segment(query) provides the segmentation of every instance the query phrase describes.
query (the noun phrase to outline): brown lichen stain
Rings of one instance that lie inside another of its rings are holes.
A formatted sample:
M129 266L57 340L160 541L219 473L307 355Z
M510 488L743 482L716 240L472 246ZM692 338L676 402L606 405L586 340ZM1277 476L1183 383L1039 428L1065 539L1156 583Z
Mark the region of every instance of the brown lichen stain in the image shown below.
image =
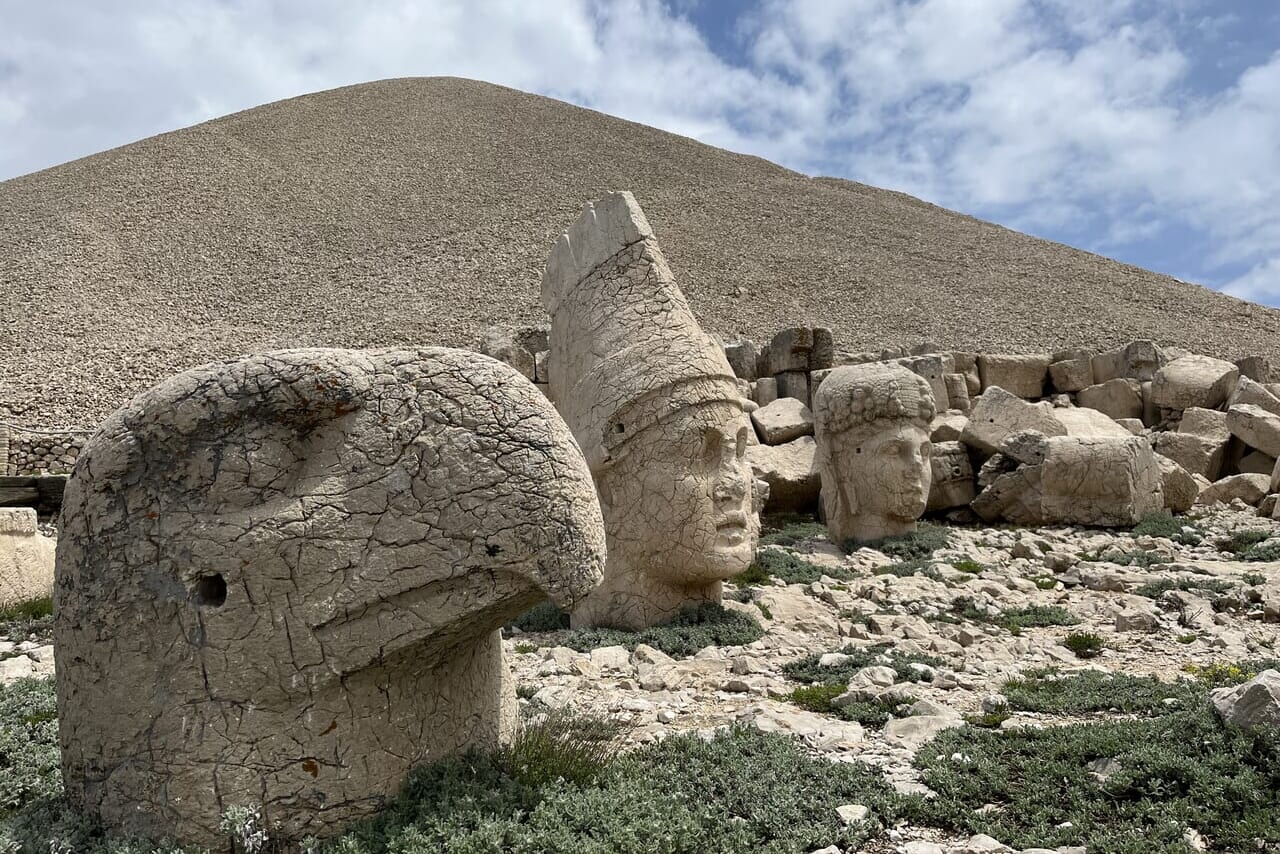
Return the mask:
M320 735L326 735L335 730L338 726L336 718L335 718L328 727Z
M302 762L302 768L314 778L318 777L318 763L312 759L307 759Z

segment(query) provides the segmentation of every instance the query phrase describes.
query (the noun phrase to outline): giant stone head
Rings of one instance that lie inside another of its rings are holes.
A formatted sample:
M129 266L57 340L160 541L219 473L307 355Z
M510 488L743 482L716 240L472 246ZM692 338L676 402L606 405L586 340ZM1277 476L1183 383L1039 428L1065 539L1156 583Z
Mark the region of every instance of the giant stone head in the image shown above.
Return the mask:
M532 385L505 365L473 353L435 349L367 351L315 350L284 351L191 369L141 395L108 419L81 454L66 491L57 559L55 639L64 776L69 796L116 831L212 845L222 811L235 806L260 806L274 840L325 834L380 807L413 765L471 747L494 746L513 725L513 694L497 630L503 623L545 596L568 609L600 580L604 553L602 522L587 466L563 421Z

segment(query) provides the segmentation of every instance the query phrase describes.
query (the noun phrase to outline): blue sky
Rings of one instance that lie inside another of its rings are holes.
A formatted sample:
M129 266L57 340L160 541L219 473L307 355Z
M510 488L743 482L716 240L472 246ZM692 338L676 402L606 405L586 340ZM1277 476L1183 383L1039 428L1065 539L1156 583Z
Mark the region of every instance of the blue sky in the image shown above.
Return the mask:
M910 193L938 204L1272 305L1280 305L1280 3L1273 0L708 0L368 0L204 0L30 3L0 0L0 180L258 104L331 87L387 77L448 74L479 78L549 95L769 159L810 174L834 175Z

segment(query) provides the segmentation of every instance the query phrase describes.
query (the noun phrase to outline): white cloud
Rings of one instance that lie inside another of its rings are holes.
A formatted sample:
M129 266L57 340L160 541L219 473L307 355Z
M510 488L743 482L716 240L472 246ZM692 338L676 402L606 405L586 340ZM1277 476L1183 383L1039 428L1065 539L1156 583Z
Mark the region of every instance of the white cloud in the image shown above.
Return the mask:
M698 0L561 0L546 4L519 0L379 0L358 4L329 0L219 0L160 5L131 0L103 5L86 1L12 5L0 43L0 176L14 175L271 100L377 78L445 74L474 77L558 97L814 173L835 174L920 195L932 201L1069 242L1123 254L1137 245L1154 252L1167 231L1190 231L1212 249L1191 272L1202 279L1230 278L1219 270L1248 270L1230 283L1231 291L1280 301L1280 284L1274 284L1280 238L1280 52L1244 71L1231 85L1209 94L1189 84L1195 68L1216 58L1191 52L1239 24L1197 0L762 0L735 31L743 54L733 62L715 54L686 16ZM1186 274L1171 248L1166 268Z

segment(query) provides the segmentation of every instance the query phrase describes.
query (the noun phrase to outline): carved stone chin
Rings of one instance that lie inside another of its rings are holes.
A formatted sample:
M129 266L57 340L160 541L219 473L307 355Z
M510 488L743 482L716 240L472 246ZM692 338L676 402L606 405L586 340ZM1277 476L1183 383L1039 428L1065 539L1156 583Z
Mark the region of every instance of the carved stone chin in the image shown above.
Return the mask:
M928 382L904 367L884 362L836 368L818 388L813 405L824 514L832 540L863 542L911 532L927 506L931 482L931 446L927 427L934 414L934 399Z
M700 329L672 275L642 211L629 193L614 193L589 206L553 249L543 281L543 303L552 316L550 362L551 394L581 446L595 478L605 522L609 556L603 583L572 612L573 625L640 628L672 618L686 605L720 601L722 580L745 570L753 560L759 529L755 482L745 456L753 404L745 400L720 345Z
M69 798L116 832L210 846L226 841L217 824L229 806L260 806L273 841L326 835L379 809L400 787L412 766L455 752L496 746L514 726L514 688L504 661L499 626L544 597L570 608L601 579L604 528L588 469L563 421L533 385L497 361L458 350L284 351L188 370L138 397L108 419L82 452L66 490L57 549L55 652L63 774Z

